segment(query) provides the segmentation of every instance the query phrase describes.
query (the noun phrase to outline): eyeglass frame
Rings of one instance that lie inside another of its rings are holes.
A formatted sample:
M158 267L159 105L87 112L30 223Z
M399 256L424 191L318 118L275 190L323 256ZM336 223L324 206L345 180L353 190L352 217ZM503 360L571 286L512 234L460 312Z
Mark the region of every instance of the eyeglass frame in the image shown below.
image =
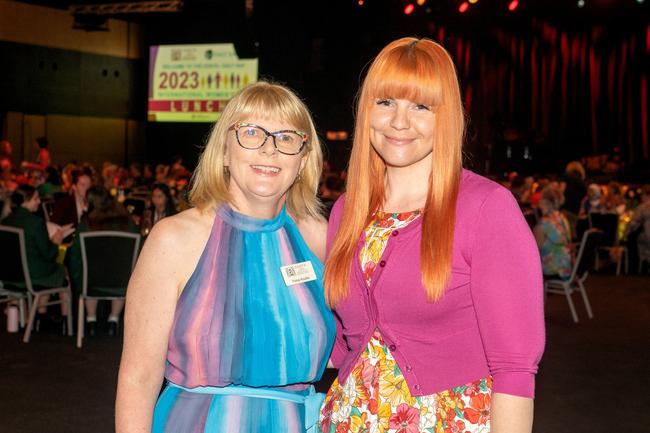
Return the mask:
M235 136L238 144L243 148L249 150L256 150L262 148L266 143L269 137L272 137L274 148L280 153L287 155L297 155L301 153L305 146L305 145L309 138L309 134L295 130L283 130L271 132L256 124L241 122L237 122L228 129L235 131ZM246 147L241 143L238 133L241 127L253 127L258 128L264 132L266 136L260 145L254 148ZM288 153L279 149L276 142L276 135L281 133L295 133L303 139L300 147L296 153Z

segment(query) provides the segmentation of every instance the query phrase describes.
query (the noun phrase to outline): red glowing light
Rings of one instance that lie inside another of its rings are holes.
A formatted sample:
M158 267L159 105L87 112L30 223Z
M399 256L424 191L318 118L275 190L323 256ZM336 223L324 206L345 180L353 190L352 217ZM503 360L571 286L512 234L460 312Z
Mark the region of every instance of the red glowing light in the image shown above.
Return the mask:
M512 0L508 5L508 9L509 11L513 11L518 8L519 2L518 0L517 0Z
M359 6L363 6L364 4L364 0L358 0L358 4Z
M464 2L460 4L459 9L458 9L460 13L463 13L467 11L469 7L469 3L466 1L464 1Z
M404 14L408 15L412 13L414 10L414 5L410 3L405 7L404 12Z

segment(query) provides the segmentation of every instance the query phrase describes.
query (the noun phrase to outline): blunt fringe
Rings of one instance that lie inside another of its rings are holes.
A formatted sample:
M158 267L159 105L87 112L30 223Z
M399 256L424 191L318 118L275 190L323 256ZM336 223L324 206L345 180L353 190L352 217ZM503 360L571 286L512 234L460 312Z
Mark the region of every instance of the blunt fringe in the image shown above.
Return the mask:
M229 176L224 164L227 136L232 125L254 116L275 119L288 123L310 135L301 155L295 157L307 157L302 173L287 192L287 210L293 216L299 219L310 217L318 219L322 218L320 202L316 197L323 161L321 145L309 110L293 91L282 85L261 81L246 87L236 94L227 104L220 118L213 127L192 178L189 195L190 203L201 210L211 207L217 207L225 203L232 203L232 197L228 190Z
M451 271L456 204L462 167L462 146L464 135L465 121L456 69L450 56L442 46L428 39L402 38L389 44L380 52L371 65L358 95L353 145L348 169L346 197L340 224L326 264L324 278L326 300L332 307L348 296L351 265L354 261L359 238L374 213L383 206L385 190L384 180L385 164L369 141L369 112L377 98L406 99L431 106L435 116L435 129L432 147L432 164L426 203L422 216L422 238L420 248L422 281L429 301L434 302L442 296Z

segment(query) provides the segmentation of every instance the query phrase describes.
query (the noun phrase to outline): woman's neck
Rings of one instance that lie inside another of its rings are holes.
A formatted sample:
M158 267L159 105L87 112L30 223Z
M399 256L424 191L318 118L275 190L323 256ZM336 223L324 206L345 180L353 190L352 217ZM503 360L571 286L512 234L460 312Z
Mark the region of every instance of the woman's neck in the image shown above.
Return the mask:
M427 198L429 186L429 171L423 174L422 170L413 170L408 167L399 168L391 167L387 167L385 179L385 199L382 208L384 211L393 213L406 212L424 208Z

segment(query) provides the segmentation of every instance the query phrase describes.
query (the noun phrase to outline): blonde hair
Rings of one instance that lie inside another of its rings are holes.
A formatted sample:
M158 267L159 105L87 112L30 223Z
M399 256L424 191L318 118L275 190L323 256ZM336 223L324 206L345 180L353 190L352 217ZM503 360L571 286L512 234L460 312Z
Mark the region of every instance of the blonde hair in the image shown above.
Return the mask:
M218 206L224 203L232 203L232 198L228 189L229 177L224 165L227 135L233 124L253 116L276 119L289 123L298 129L308 134L308 140L304 148L297 158L307 156L303 170L287 193L287 208L290 214L299 219L306 217L320 218L321 205L316 196L322 165L322 149L310 114L305 104L287 87L277 84L261 81L244 88L229 101L220 118L213 127L192 179L189 197L191 204L202 210L208 207Z
M422 281L429 301L433 302L442 296L451 269L456 201L462 169L462 145L464 133L464 117L456 71L452 59L442 46L428 39L403 38L390 43L376 57L370 68L359 93L354 140L349 166L346 199L341 220L346 222L339 226L325 269L326 300L332 306L347 297L349 290L350 264L354 258L359 237L372 216L383 204L385 197L384 179L385 164L369 141L369 113L377 98L405 99L430 106L435 115L436 124L432 146L432 166L426 203L422 217L422 238L420 246Z
M544 201L548 206L550 211L558 211L564 202L564 195L556 186L552 185L548 185L541 191L541 197L540 201Z

